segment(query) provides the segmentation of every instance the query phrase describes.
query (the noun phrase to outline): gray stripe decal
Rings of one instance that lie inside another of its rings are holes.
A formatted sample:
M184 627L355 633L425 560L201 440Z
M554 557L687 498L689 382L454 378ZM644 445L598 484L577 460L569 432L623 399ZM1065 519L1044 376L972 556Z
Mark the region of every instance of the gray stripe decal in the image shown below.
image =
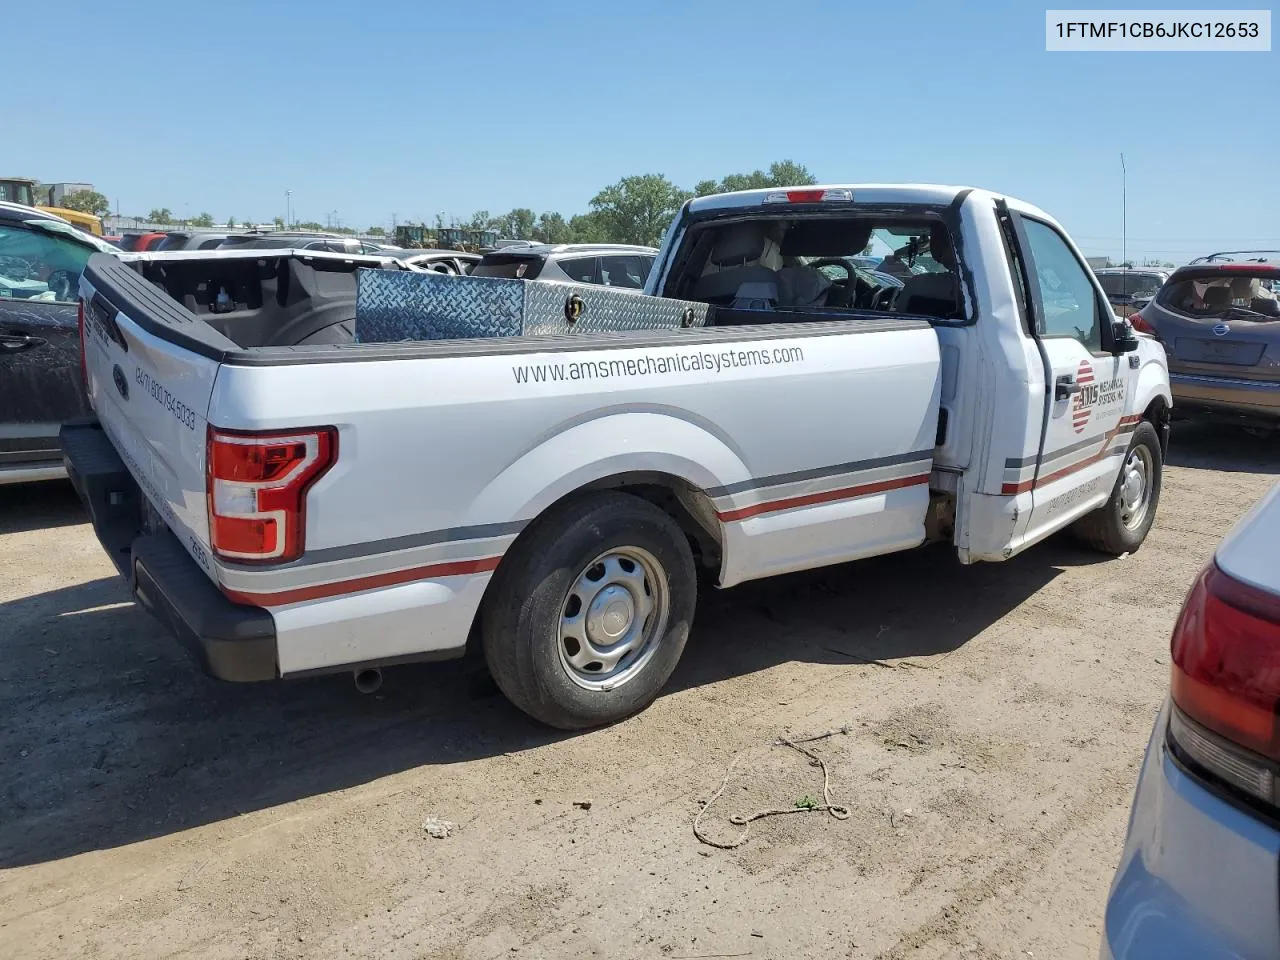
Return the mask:
M1080 441L1045 455L1043 462L1047 464L1069 454L1076 452L1100 441L1107 435L1105 433L1085 440ZM1039 458L1038 454L1021 458L1008 458L1005 462L1006 468L1010 469L1034 465ZM1120 436L1132 431L1136 428L1136 424L1124 424L1117 429L1116 436Z
M449 542L493 539L517 534L529 522L524 520L484 524L418 533L380 540L308 551L298 561L270 568L274 573L302 567L394 552L424 546ZM227 569L249 573L261 573L263 568L235 564L221 563Z
M757 478L753 478L706 490L710 497L717 498L745 491L872 469L880 467L926 461L932 461L933 448L886 457L815 468L789 473Z

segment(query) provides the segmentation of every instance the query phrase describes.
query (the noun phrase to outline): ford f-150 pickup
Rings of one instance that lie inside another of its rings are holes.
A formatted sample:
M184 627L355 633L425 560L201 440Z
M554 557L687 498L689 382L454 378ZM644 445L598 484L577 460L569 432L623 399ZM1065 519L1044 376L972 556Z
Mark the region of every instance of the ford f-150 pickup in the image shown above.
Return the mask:
M79 285L83 367L95 418L63 428L64 461L103 542L139 602L198 654L212 675L241 682L349 670L370 685L387 664L458 656L477 642L501 691L535 719L567 729L608 723L644 708L663 689L691 635L699 569L718 586L948 541L964 563L1005 560L1067 526L1099 550L1118 555L1140 548L1156 514L1171 401L1163 348L1115 316L1084 258L1056 221L1030 204L982 190L943 186L849 185L745 192L690 199L669 228L644 294L627 298L616 329L471 337L361 336L358 278L386 279L395 262L287 250L94 256ZM894 251L914 266L900 285L879 286L851 261L866 249ZM654 330L629 322L666 303L685 303L685 322ZM482 300L508 280L432 277ZM590 293L565 302L570 323Z

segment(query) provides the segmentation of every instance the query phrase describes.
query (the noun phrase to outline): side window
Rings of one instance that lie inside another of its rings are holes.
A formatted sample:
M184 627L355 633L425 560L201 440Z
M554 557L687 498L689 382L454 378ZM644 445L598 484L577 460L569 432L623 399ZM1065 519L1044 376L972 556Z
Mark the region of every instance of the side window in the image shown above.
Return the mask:
M72 302L75 298L79 277L94 250L64 238L47 234L19 224L0 225L0 298L25 300L35 302Z
M574 281L588 283L596 283L596 257L584 257L580 258L565 259L558 262L557 266Z
M201 242L198 248L200 250L213 249L217 248L222 244L223 240L219 238L205 240Z
M1040 336L1048 338L1065 337L1077 339L1093 353L1101 350L1102 326L1100 320L1098 299L1087 269L1076 257L1060 235L1048 226L1033 220L1024 219L1023 223L1035 270L1031 281L1039 288L1043 314L1037 318Z
M606 256L601 258L601 266L603 282L611 286L639 289L643 287L652 263L650 258L635 256Z

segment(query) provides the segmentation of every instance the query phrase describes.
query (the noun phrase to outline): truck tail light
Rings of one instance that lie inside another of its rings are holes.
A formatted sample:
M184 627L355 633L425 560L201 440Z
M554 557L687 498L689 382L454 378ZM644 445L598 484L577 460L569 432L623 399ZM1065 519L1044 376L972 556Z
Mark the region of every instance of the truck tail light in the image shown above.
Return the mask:
M306 496L311 487L337 459L337 431L331 427L265 432L226 431L210 426L207 435L207 496L211 545L217 557L242 562L286 562L300 557L304 550Z
M805 203L838 202L848 203L853 201L852 191L848 189L796 189L770 192L765 197L763 202L767 204L778 203Z
M1229 577L1213 562L1200 573L1182 608L1172 639L1172 696L1176 709L1170 730L1176 743L1192 762L1211 775L1269 804L1276 802L1275 769L1280 760L1280 598Z
M85 324L85 306L83 298L77 298L77 314L80 345L80 367L83 385L87 395L89 389L89 384L87 372Z
M1142 315L1141 311L1137 311L1130 315L1128 319L1132 327L1138 332L1153 336L1157 336L1155 329Z

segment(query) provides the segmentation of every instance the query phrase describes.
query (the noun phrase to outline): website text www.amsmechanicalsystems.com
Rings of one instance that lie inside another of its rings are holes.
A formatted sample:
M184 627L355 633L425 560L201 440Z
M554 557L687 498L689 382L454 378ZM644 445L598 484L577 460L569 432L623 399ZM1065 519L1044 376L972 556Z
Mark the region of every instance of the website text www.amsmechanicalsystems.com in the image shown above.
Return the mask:
M562 362L522 364L513 366L512 370L516 383L558 382L683 374L694 372L720 373L731 369L799 363L805 359L800 346L785 347L703 351L670 355L645 355L624 359L592 360L570 360Z

